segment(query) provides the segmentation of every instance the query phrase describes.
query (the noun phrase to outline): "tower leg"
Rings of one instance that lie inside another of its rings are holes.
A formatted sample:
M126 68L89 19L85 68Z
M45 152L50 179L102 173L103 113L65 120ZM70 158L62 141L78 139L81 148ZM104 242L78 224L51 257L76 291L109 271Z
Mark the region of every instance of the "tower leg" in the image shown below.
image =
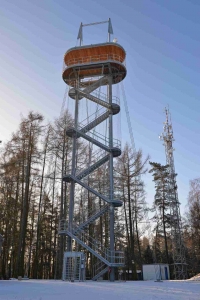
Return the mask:
M110 246L111 258L111 262L114 262L114 241L114 207L111 203L110 208ZM113 184L114 186L113 179L113 154L111 151L109 159L109 171L110 191L110 200L113 200ZM109 117L109 145L111 149L113 146L113 122L112 118L113 118L112 112L111 110ZM112 104L112 76L109 77L108 93L109 99L109 103ZM115 279L115 272L114 267L111 267L110 277L110 281L114 281Z
M112 205L110 205L110 244L111 258L111 262L113 262L114 248L114 206ZM110 278L110 280L111 282L115 281L115 268L113 267L111 267Z
M69 220L68 229L71 233L72 231L73 223L74 205L74 200L75 182L71 180L70 193L69 214ZM76 136L73 137L72 164L72 175L75 176L76 170L76 147L77 143ZM78 107L79 101L78 96L78 92L76 92L75 107L75 114L74 119L75 125L75 129L77 129L78 121ZM72 238L68 236L67 245L67 251L72 251ZM77 78L77 82L76 86L78 89L79 85L78 79Z

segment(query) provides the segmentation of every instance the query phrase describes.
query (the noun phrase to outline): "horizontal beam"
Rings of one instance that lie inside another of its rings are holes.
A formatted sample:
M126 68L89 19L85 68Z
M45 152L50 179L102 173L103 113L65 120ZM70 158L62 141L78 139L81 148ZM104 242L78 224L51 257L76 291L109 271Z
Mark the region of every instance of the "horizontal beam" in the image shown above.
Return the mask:
M99 24L108 23L109 21L110 20L106 21L105 21L93 23L86 24L82 24L82 27L85 26L98 25Z

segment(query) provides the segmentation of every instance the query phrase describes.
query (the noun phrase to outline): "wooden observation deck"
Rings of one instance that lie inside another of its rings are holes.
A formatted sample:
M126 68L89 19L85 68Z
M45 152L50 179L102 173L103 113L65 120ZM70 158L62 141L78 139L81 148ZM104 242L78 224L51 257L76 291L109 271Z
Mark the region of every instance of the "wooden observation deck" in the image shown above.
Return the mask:
M118 44L109 42L108 43L98 44L83 46L75 47L70 49L65 53L64 58L64 62L63 79L65 83L71 86L75 86L78 71L79 78L80 80L88 77L103 76L112 73L113 75L113 84L117 83L121 81L125 78L126 74L126 68L124 63L125 61L126 53L122 46ZM87 85L87 82L84 83Z

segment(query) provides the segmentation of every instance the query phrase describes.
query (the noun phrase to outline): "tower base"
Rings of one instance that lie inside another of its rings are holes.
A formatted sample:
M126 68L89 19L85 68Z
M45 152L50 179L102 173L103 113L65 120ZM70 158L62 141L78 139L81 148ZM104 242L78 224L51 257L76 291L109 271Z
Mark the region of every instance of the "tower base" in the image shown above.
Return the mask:
M62 281L70 281L72 282L77 281L84 281L85 279L85 256L83 252L64 252L63 265Z

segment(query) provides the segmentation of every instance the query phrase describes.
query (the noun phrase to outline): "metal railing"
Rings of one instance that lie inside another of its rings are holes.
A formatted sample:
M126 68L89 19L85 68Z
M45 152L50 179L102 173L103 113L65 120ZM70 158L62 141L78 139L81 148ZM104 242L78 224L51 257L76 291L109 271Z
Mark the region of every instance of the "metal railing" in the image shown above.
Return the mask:
M104 262L100 261L97 262L97 263L93 265L93 278L95 276L102 271L105 267L106 266Z
M101 243L90 236L85 232L84 231L79 229L79 227L75 226L72 231L83 243L87 245L91 248L101 256L109 262L115 264L124 264L124 252L122 251L112 251L102 245ZM62 219L59 224L59 231L67 231L68 229L68 225L66 220Z
M112 201L117 200L121 200L123 204L123 200L122 193L116 188L111 191L110 190L109 188L103 187L102 188L100 192L101 194L102 195L109 200L112 198L114 200ZM98 179L94 177L94 179L91 175L90 182L90 187L92 187L94 182L97 182L98 180ZM87 185L88 183L88 175L87 175L82 179L81 180L82 182ZM70 171L69 174L71 174Z
M105 101L105 102L109 103L109 99L108 95L102 92L96 91L96 90L90 93L90 95L92 95L96 97L101 100ZM120 102L120 99L116 96L112 96L112 103L118 104L119 106Z
M79 220L77 223L73 222L73 228L82 226L83 223L87 223L91 217L95 217L95 215L96 215L103 211L102 215L107 212L105 211L109 209L109 205L107 203L106 206L102 206L101 208L96 208L98 207L88 210L87 211L87 215L83 220ZM78 214L80 213L79 211Z
M84 127L88 125L99 117L103 115L103 114L107 112L106 108L104 107L100 107L98 110L83 120L79 123L81 127Z
M87 132L87 135L93 139L103 144L108 147L110 142L109 138L104 135L103 135L100 133L95 131L95 133L91 132ZM113 138L113 147L115 147L121 149L121 141L117 139ZM80 123L77 127L77 129L81 131L84 127L83 125L82 127Z
M116 54L111 53L109 54L105 54L90 56L76 58L68 60L64 63L63 70L63 72L66 68L67 67L74 65L81 64L92 63L104 61L117 61L125 65L125 61L124 57L122 57Z
M122 251L112 251L102 245L101 243L90 236L85 232L81 230L79 230L76 235L78 235L76 236L82 240L85 244L89 244L89 246L104 258L111 263L118 264L124 264L124 252ZM75 232L78 228L74 227L73 229Z
M85 170L98 161L104 157L108 154L105 150L97 148L99 149L95 151L92 154L92 161L90 163L84 162L79 163L76 167L76 171L75 173L77 177L78 175L78 174ZM72 169L70 164L66 170L66 174L70 174L72 173Z

